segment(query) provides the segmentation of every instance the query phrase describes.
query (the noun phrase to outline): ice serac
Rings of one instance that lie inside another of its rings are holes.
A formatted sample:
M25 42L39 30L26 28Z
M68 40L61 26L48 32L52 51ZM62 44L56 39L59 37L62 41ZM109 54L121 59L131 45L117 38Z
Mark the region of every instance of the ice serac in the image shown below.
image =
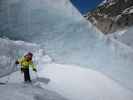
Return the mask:
M8 39L1 39L0 37L0 77L2 77L10 74L15 71L17 71L17 66L15 65L15 61L24 54L29 51L34 52L38 51L39 50L39 46L38 46L35 44L28 43L21 41L12 41Z
M69 0L14 0L2 0L0 4L5 6L0 6L0 11L1 9L0 16L0 35L5 36L13 40L21 40L30 42L38 44L43 48L44 47L48 55L50 55L55 61L59 63L72 64L76 64L100 71L102 72L122 85L130 89L133 89L132 82L133 84L132 70L133 70L132 66L133 52L130 48L116 41L105 37L81 16L79 12L74 8Z

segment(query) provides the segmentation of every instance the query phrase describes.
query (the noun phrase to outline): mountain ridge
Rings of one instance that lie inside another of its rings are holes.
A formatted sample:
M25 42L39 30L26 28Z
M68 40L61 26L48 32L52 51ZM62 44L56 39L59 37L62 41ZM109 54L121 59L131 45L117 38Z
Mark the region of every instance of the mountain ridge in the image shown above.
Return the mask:
M119 30L120 30L124 29L133 25L133 20L132 22L133 16L133 1L129 0L106 0L100 4L96 9L92 11L87 13L87 14L83 16L88 20L94 25L101 31L105 34L107 34L115 32Z

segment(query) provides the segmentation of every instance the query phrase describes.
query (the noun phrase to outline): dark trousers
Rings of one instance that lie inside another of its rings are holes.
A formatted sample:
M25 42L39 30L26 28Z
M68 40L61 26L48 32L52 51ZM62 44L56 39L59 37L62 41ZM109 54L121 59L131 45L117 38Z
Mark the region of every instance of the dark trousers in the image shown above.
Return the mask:
M23 69L24 75L24 81L27 82L31 82L30 76L29 69Z

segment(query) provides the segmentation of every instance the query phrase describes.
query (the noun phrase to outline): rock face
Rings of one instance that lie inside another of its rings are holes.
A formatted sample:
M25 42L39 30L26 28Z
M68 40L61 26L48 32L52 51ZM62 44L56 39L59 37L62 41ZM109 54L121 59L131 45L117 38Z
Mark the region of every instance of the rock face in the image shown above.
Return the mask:
M124 28L129 27L133 25L133 0L106 0L102 2L96 9L91 12L88 12L85 16L86 19L90 21L94 25L104 33L107 34L115 32Z

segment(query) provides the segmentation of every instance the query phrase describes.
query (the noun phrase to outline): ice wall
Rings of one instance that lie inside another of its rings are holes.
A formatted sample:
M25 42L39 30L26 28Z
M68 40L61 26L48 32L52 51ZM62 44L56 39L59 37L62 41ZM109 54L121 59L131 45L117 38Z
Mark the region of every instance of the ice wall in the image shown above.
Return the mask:
M119 83L128 88L133 89L132 82L133 84L132 70L133 70L132 66L133 52L131 49L117 41L107 38L104 36L82 17L76 9L72 5L68 0L12 0L2 0L0 4L1 4L0 9L0 33L1 37L7 37L13 40L21 40L30 42L35 43L39 45L46 50L47 54L53 58L55 62L59 63L68 64L77 64L83 67L94 69L102 72ZM11 51L14 49L10 49Z
M133 37L132 39L133 35L132 33L133 31L133 27L129 27L131 28L128 28L123 31L117 32L112 35L111 36L115 38L119 41L127 45L128 45L128 46L133 48Z
M78 20L83 19L79 13L76 11L71 9L74 9L68 0L27 0L2 0L0 4L0 21L1 19L0 26L0 35L2 36L6 36L12 39L23 40L30 41L31 39L28 39L32 37L32 42L33 41L36 39L38 39L37 41L41 39L43 41L50 38L51 39L58 37L59 35L63 33L68 33L64 31L66 29L63 27L69 27ZM81 17L76 17L79 16ZM59 34L54 34L57 33Z
M40 47L35 44L28 43L21 41L12 41L8 39L0 39L0 77L2 77L8 75L17 70L18 70L17 66L15 65L15 61L23 55L30 51L36 53L40 50L42 50L38 48Z

